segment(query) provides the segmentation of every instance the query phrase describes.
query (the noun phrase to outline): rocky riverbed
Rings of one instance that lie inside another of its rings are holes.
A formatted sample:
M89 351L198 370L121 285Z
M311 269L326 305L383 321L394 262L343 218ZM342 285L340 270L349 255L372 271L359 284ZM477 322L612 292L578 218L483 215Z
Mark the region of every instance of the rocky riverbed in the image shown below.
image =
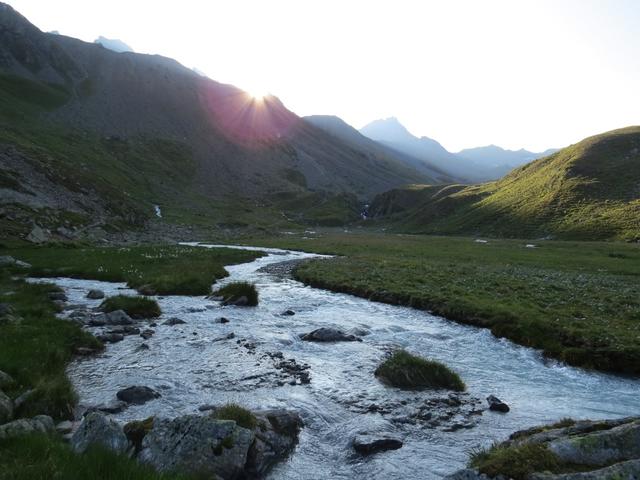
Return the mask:
M120 318L115 325L96 309L101 300L86 298L90 290L102 290L106 296L133 292L121 284L61 278L52 280L63 288L68 298L63 319L80 322L97 335L113 335L104 352L77 358L67 371L80 396L79 414L96 409L121 425L150 417L173 419L191 415L206 415L208 410L231 401L255 410L297 411L305 425L291 457L272 468L269 478L288 479L325 478L409 479L440 478L465 466L470 449L507 438L511 432L565 417L584 418L616 418L640 411L639 381L576 369L544 360L538 352L492 337L488 331L455 324L420 311L377 303L307 287L288 277L292 264L314 257L310 254L271 250L269 255L247 264L228 267L231 276L219 283L245 280L256 284L261 298L258 307L223 306L218 300L199 297L156 297L164 313L159 319L128 322ZM459 373L469 388L466 394L442 391L404 391L381 384L372 374L380 361L397 347L444 362ZM142 403L119 403L118 392L132 386L147 387L159 394ZM302 337L321 328L337 330L360 341L305 341ZM485 397L494 395L509 405L510 412L491 411Z

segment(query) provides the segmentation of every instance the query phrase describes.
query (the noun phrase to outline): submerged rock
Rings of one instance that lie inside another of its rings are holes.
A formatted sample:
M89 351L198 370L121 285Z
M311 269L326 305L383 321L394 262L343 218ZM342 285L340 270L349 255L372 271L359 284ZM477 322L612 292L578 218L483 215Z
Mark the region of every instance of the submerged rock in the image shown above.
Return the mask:
M489 410L499 412L506 413L510 411L510 407L505 403L498 398L493 395L489 395L486 399L489 405Z
M145 340L147 340L153 336L155 332L154 330L150 329L145 329L140 333L140 337L141 337Z
M347 334L340 330L332 328L323 327L305 334L301 334L300 338L304 341L323 342L357 341L363 341L354 335Z
M51 417L44 415L40 415L30 419L18 419L0 426L0 440L13 438L37 432L42 432L44 433L53 431L55 427L53 419Z
M293 310L287 309L281 313L281 316L291 316L295 315L295 312Z
M160 397L160 393L146 386L131 386L117 392L117 398L122 401L131 404L142 404Z
M173 326L181 324L185 324L187 323L183 320L179 318L175 317L172 317L162 323L164 324L162 325Z
M373 435L371 434L359 434L355 436L352 444L355 451L363 455L367 455L382 451L399 449L403 446L403 442L387 433Z
M85 417L80 425L71 438L71 446L76 453L83 453L91 446L101 446L117 453L125 454L129 449L129 443L127 438L118 424L114 421L97 412L92 412Z

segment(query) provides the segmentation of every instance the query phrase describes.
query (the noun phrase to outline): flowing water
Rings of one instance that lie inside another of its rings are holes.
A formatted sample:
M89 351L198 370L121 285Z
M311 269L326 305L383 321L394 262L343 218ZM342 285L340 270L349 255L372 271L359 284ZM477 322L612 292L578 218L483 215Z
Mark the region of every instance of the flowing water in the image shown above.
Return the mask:
M163 312L147 350L137 350L143 340L137 336L125 337L124 341L108 346L105 353L93 358L79 358L69 366L69 374L85 406L113 401L118 390L131 385L147 385L161 392L162 397L143 405L130 407L113 418L124 421L155 415L170 417L197 412L200 405L236 402L252 408L283 407L299 410L305 422L297 448L290 458L270 472L270 479L437 479L464 466L470 449L506 438L510 432L565 417L598 419L640 414L640 381L577 369L543 359L539 352L493 337L487 330L456 324L419 310L370 302L359 298L308 287L291 279L259 271L261 267L279 262L315 257L306 253L260 248L270 254L250 263L226 267L231 274L219 284L241 280L254 282L259 289L260 305L254 308L225 306L202 297L169 296L157 298ZM382 385L372 373L387 351L399 347L444 362L458 372L467 384L470 396L483 399L492 393L512 406L508 415L486 411L456 431L423 423L400 423L393 420L427 400L447 393L405 392ZM404 447L363 458L354 454L350 444L355 432L384 430L404 439ZM134 293L121 284L59 278L53 281L66 289L70 303L96 306L101 302L84 299L89 288L103 289L107 295ZM298 335L323 326L359 330L364 341L324 344L301 341ZM275 367L274 352L282 352L284 358L309 365L310 385L290 385ZM185 325L161 326L164 319L175 316L185 320ZM391 410L386 413L366 410L372 404ZM223 316L231 320L224 325L214 319ZM293 316L280 315L287 308L296 312Z

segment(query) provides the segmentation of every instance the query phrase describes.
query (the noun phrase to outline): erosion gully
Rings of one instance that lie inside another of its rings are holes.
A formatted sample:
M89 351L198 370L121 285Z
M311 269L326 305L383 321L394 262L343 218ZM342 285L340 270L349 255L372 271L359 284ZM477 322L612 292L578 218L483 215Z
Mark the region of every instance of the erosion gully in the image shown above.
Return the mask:
M147 385L161 392L161 398L139 406L133 405L112 417L122 422L154 415L170 417L199 412L199 406L235 402L251 408L285 407L299 411L305 422L295 453L269 473L271 479L437 479L464 466L471 450L506 438L511 432L566 417L595 419L637 415L640 410L640 380L582 370L543 358L539 352L492 336L488 330L456 324L423 311L371 302L364 299L309 287L278 272L279 263L320 257L309 253L266 248L234 247L261 250L269 254L250 263L226 267L231 275L218 283L245 281L256 283L260 297L259 307L231 307L200 297L173 296L157 297L163 313L150 341L134 335L107 347L105 353L89 358L77 358L67 371L80 397L80 404L86 406L112 402L118 390L133 385ZM416 354L442 361L460 374L468 386L468 394L451 398L447 392L408 392L385 386L374 377L373 371L388 352L402 347ZM88 289L99 288L109 295L135 293L123 284L61 278L52 279L65 290L71 304L97 308L100 301L85 299ZM386 432L403 439L404 447L362 458L351 449L351 440L357 432ZM299 334L321 327L332 327L360 335L363 341L325 344L300 341ZM485 396L494 394L512 406L508 414L486 411ZM309 371L311 382L303 385L282 363ZM186 324L167 327L161 323L171 317L180 317ZM217 323L219 316L227 318L229 323ZM144 341L150 349L138 349ZM281 315L291 309L296 315Z

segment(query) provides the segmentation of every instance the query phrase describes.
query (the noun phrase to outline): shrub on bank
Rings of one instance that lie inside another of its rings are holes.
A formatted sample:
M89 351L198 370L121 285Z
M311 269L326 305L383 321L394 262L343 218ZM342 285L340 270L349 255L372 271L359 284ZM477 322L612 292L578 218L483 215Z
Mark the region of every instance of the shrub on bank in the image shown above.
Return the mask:
M124 310L130 317L138 319L145 318L155 318L161 316L161 310L157 302L153 299L145 297L121 295L107 298L106 300L102 302L101 307L106 313L118 310Z
M242 297L247 298L247 305L252 306L258 306L258 292L254 284L246 282L234 282L228 284L214 292L214 295L221 296L226 303L233 303L237 301Z
M375 375L390 385L404 389L421 389L426 388L437 389L442 388L457 391L464 391L466 387L459 375L440 362L425 359L411 354L403 350L398 350L375 369Z
M470 466L492 478L499 476L516 480L526 480L533 472L558 471L560 463L557 457L542 444L527 444L520 446L509 446L495 445L488 449L473 453L470 462Z

